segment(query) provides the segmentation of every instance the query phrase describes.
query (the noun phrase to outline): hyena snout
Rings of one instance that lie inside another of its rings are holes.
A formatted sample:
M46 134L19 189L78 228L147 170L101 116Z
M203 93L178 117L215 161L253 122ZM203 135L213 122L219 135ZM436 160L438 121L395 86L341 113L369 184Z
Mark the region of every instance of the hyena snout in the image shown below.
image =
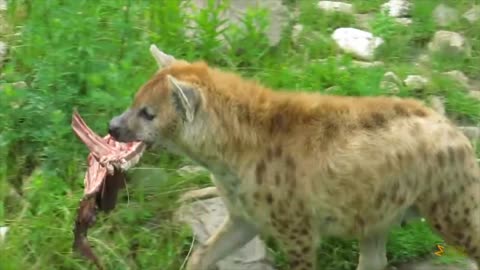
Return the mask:
M129 142L134 140L135 139L132 135L128 128L126 124L125 116L126 115L122 114L111 119L108 126L108 133L116 140L120 142Z

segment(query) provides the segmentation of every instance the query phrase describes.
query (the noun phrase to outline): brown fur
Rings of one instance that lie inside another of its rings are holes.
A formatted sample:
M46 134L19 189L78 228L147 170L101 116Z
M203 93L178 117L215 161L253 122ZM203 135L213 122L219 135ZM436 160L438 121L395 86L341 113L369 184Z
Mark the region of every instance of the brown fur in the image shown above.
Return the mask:
M415 100L383 97L345 97L306 93L274 91L233 74L209 67L204 62L192 63L177 61L156 74L137 94L130 112L136 112L147 106L156 112L156 118L149 124L145 124L133 113L124 116L122 130L126 138L139 139L169 147L174 151L187 155L212 171L213 179L231 215L222 228L201 248L196 251L187 266L189 270L207 270L221 258L245 243L258 233L273 235L282 244L290 260L291 270L315 269L315 246L321 236L348 236L360 239L360 257L358 270L381 270L386 266L385 245L387 231L409 207L417 207L433 226L450 242L464 246L473 258L480 260L480 180L478 167L470 142L449 120ZM166 77L171 74L186 89L193 89L199 96L189 101L198 105L193 122L184 121L179 115L183 111L171 96L179 95ZM155 136L150 132L141 132L136 129L155 130Z

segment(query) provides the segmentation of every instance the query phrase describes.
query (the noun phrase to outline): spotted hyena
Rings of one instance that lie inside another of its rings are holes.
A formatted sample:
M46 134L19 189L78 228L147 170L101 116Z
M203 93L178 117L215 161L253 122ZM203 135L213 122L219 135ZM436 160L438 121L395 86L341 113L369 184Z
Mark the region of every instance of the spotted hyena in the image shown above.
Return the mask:
M150 148L163 147L175 153L186 155L212 172L214 182L229 211L229 216L219 230L201 247L193 253L187 266L189 270L210 270L215 263L259 234L272 236L279 241L288 257L290 269L297 270L315 269L315 247L322 236L352 237L359 240L360 249L358 270L379 270L387 267L386 248L387 233L407 209L415 208L447 242L463 247L472 258L480 260L480 173L472 146L467 138L449 120L415 100L384 97L345 97L308 93L274 91L237 75L210 67L204 62L188 63L161 52L152 44L151 51L161 68L138 92L131 107L110 121L110 134L121 141L143 140Z

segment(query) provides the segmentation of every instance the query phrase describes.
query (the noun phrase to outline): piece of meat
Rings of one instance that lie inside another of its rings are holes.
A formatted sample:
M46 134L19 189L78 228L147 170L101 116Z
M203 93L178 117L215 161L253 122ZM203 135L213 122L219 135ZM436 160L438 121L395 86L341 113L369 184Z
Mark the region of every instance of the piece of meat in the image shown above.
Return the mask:
M88 243L87 236L88 228L94 224L97 209L106 212L113 210L116 204L118 191L125 186L125 171L136 164L139 160L145 149L145 145L140 142L123 143L115 141L109 134L102 138L93 132L86 124L80 116L75 110L72 119L72 127L74 132L80 140L84 142L91 152L87 156L88 166L84 180L84 196L80 202L74 229L74 237L73 250L78 252L90 260L96 265L98 269L103 269L100 260L96 257Z

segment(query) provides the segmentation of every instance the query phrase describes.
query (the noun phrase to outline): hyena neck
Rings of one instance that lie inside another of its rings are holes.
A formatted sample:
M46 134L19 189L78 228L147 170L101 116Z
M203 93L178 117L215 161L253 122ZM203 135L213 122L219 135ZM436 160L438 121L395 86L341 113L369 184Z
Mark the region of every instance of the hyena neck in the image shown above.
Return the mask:
M296 101L288 100L284 96L259 87L258 92L253 92L248 96L235 96L235 93L219 90L209 94L214 96L208 97L208 104L195 121L186 127L183 133L183 137L187 150L187 155L204 166L211 168L227 168L232 171L241 170L243 166L248 166L248 162L253 161L263 155L271 144L286 138L291 138L293 133L298 131L300 121L290 116L295 109L289 108L297 106Z

